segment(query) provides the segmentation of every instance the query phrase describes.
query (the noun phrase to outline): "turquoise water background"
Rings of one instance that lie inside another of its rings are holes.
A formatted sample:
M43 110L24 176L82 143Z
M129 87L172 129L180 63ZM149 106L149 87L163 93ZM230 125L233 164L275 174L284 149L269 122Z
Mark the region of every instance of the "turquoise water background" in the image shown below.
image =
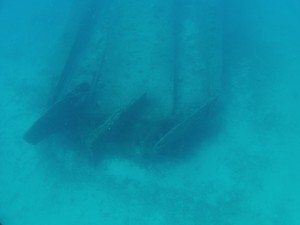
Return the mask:
M32 0L22 1L0 0L0 202L0 224L5 225L72 225L76 224L91 225L133 225L137 224L150 225L294 225L300 224L300 112L300 3L295 0L216 1L192 0L182 1L160 0L116 0L99 2L101 10L99 33L110 33L108 39L110 56L105 71L109 74L114 74L122 69L128 71L126 78L111 76L107 81L124 87L130 84L130 93L142 86L128 72L145 74L151 69L151 74L168 66L164 57L169 54L162 44L166 37L175 38L166 21L170 9L177 11L174 20L180 16L182 9L190 8L199 21L196 28L187 22L185 26L190 35L186 40L193 45L189 49L201 48L220 56L223 65L217 64L221 85L214 89L221 97L224 107L221 114L222 126L218 134L195 147L197 153L182 160L172 160L160 164L150 165L137 164L129 159L113 157L95 165L90 164L66 145L51 143L32 146L23 141L23 134L37 117L45 111L55 76L61 68L61 60L69 49L69 43L78 23L77 18L86 5L77 0ZM153 94L166 103L161 108L168 105L164 90L159 85L165 81L159 71L150 86L160 88ZM194 62L188 53L181 67L186 68L185 74L189 74L199 62ZM131 55L121 49L132 49L132 58L124 63L115 64L116 55ZM199 95L197 86L186 86L188 95ZM165 52L160 58L155 58L156 51ZM145 62L146 58L154 64L154 69ZM86 45L84 49L94 49L94 45ZM199 41L198 34L208 34ZM217 45L212 45L212 39L218 41ZM151 51L138 51L150 47ZM115 107L109 104L105 110ZM143 31L139 37L136 30ZM218 28L210 25L218 23Z

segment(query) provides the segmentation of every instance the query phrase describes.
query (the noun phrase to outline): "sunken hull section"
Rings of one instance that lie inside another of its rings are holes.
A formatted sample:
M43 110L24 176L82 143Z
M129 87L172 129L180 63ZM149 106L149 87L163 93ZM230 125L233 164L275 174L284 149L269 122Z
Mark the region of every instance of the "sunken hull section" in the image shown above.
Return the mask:
M86 144L88 148L92 150L96 153L102 152L103 154L103 149L112 154L113 149L107 149L107 146L114 146L118 145L121 146L125 144L133 146L135 141L136 141L134 137L137 133L136 127L139 126L139 121L143 116L147 101L146 94L144 94L136 99L132 101L129 105L122 109L117 111L111 115L102 123L97 127L91 131L86 140Z
M215 99L210 100L202 106L192 111L191 114L180 120L172 126L169 130L164 133L154 145L152 149L152 153L157 154L163 156L177 156L182 155L190 146L191 148L194 141L200 142L209 135L209 131L212 125L213 125L212 121L215 120L216 113L220 103L217 98L213 98Z
M83 116L83 110L86 106L86 99L89 89L89 84L82 84L78 86L77 85L76 89L69 94L63 99L54 104L50 109L35 122L29 130L25 133L24 138L28 143L33 144L37 144L46 138L56 133L69 129L75 125L79 118Z

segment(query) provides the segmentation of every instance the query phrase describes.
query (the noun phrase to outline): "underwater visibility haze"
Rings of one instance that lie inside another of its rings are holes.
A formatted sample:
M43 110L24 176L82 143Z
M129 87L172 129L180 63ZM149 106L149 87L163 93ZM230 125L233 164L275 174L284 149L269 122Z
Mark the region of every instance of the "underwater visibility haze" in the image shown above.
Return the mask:
M35 0L0 0L0 225L72 225L76 224L95 225L298 225L300 220L300 90L300 3L296 0L256 0L252 1L222 0Z

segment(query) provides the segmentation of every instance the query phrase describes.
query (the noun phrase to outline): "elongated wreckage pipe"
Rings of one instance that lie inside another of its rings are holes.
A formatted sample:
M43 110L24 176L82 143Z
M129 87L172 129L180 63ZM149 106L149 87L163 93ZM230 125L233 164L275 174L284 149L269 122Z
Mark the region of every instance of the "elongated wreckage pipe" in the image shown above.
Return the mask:
M99 14L100 7L99 4L100 0L90 0L86 7L86 9L82 16L79 22L79 26L76 33L75 38L73 45L72 45L64 66L60 75L59 80L54 90L53 98L50 100L50 104L53 104L59 100L63 92L66 85L71 78L71 74L80 54L86 46L86 44L94 27L96 19Z
M61 131L69 129L73 126L75 126L79 119L89 111L91 105L96 106L93 103L95 95L101 75L102 66L105 60L106 52L106 44L100 57L100 61L91 79L88 83L82 83L78 85L70 92L67 95L63 94L65 87L71 79L73 72L74 66L78 63L77 60L82 51L86 46L86 42L93 30L96 18L99 12L99 0L91 0L87 8L85 13L81 19L79 28L78 29L75 40L71 48L53 95L50 103L50 107L29 129L24 135L24 139L31 144L36 144L51 135Z

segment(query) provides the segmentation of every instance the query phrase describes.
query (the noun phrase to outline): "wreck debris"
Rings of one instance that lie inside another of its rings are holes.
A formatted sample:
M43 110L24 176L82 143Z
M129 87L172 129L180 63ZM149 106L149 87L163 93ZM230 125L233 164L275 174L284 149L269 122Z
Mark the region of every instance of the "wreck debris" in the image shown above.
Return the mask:
M209 119L211 113L215 110L217 98L213 98L195 110L189 115L185 118L181 120L164 134L154 145L152 151L153 153L164 154L179 148L183 148L185 146L181 146L186 135L191 135L192 133L191 131L199 126L205 126L204 123L206 124Z
M81 115L83 111L86 104L86 97L90 89L89 84L85 83L79 85L70 93L64 98L56 103L43 115L33 124L29 130L25 133L24 138L28 143L33 144L37 144L44 139L53 134L63 130L73 125Z
M101 145L106 142L120 142L125 140L123 139L127 139L126 134L129 134L129 130L133 127L135 123L137 123L138 118L142 116L145 107L146 99L146 94L143 94L138 98L132 101L129 105L122 109L117 111L108 117L108 118L104 123L100 124L97 128L93 130L87 139L86 143L88 148L96 150L102 147Z

